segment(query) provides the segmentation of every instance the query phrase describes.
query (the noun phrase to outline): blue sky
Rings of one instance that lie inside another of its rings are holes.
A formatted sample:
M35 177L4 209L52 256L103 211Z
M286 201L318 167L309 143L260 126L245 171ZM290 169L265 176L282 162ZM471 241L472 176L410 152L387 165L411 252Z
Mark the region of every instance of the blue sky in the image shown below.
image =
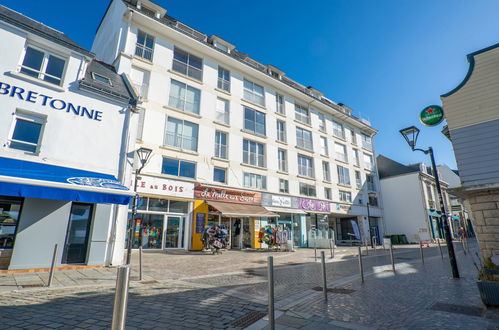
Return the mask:
M403 163L413 163L427 160L425 155L411 151L397 130L412 125L422 128L418 147L434 146L437 162L456 167L451 144L440 132L443 125L427 128L419 123L418 114L426 105L441 104L439 96L451 90L461 82L468 69L466 54L499 42L499 21L497 17L499 1L493 0L341 0L303 1L293 0L281 1L255 0L248 2L232 1L204 1L156 0L155 2L168 9L168 14L209 35L216 34L234 44L238 49L264 64L272 64L286 72L287 76L305 85L314 86L334 101L344 103L354 109L356 114L368 119L379 132L375 139L377 152ZM2 4L64 32L85 47L90 48L95 31L108 4L108 0L65 1L52 0L49 7L45 1L2 0Z

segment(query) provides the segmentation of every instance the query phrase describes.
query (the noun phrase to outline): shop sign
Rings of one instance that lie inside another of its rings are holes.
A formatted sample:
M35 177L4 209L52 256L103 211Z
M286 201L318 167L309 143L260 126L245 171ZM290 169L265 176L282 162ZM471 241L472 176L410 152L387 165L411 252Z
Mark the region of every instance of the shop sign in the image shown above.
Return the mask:
M290 197L274 195L272 195L272 206L283 207L288 207L288 208L292 206L291 199Z
M298 207L301 209L309 211L327 212L331 212L330 203L328 202L318 200L303 198L298 198Z
M351 206L347 204L343 204L337 203L336 206L336 210L341 211L341 210L344 211L350 211L351 207Z
M188 198L192 199L194 196L194 184L189 182L178 181L154 177L144 176L140 176L140 179L138 180L137 191L138 193L153 194L165 196Z
M206 225L206 214L204 213L196 213L196 233L198 234L202 234Z
M211 187L200 185L195 185L194 192L194 197L197 199L211 200L216 201L229 202L249 204L260 204L261 200L261 194L256 192L251 192L234 190L230 190L221 188Z
M423 109L420 114L420 120L424 125L429 126L435 126L439 124L443 121L444 117L444 113L442 107L441 107L437 105L432 105Z

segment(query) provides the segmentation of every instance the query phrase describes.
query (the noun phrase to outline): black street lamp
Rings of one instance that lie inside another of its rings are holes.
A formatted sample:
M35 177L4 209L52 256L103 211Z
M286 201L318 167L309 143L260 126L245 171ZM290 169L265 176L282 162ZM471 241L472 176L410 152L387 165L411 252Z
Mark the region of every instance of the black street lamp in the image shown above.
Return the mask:
M140 167L137 168L135 172L134 189L135 194L133 200L132 213L128 228L128 236L127 253L126 264L129 265L131 258L131 252L133 244L133 238L135 230L135 216L137 212L137 204L138 200L137 187L138 183L139 175L141 171L144 167L148 160L152 152L151 149L140 147L136 152L138 156L140 163Z
M367 209L367 217L368 229L370 232L370 198L374 196L375 196L375 194L369 191L366 205ZM375 241L374 243L372 237L370 237L371 241L371 247L374 248L374 246L376 243ZM372 205L375 206L377 205Z
M415 148L417 140L420 131L416 126L411 126L404 129L400 130L400 132L409 145L413 151L420 151L426 154L429 154L431 159L432 169L436 183L440 206L441 212L440 226L443 226L448 251L449 259L451 266L453 278L460 278L459 273L456 261L455 252L453 247L452 240L451 236L443 199L442 194L438 173L436 166L432 147L430 146L427 150Z

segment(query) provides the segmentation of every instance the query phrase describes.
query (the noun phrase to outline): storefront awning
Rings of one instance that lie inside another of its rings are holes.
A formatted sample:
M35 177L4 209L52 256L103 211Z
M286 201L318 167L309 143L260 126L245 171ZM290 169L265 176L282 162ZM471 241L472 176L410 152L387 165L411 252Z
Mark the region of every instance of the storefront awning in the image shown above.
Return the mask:
M440 212L439 212L435 210L429 210L427 211L429 216L436 217L441 217L441 216Z
M230 217L279 217L279 215L270 211L269 211L262 207L257 205L251 205L234 203L222 202L210 201L206 201L207 204L213 207L220 212L223 216Z
M460 218L456 216L452 216L450 217L454 220L460 220Z
M296 214L307 214L306 212L302 210L289 208L271 207L265 207L266 210L273 212L279 213Z
M8 158L0 157L0 195L62 200L95 203L128 204L133 193L125 186L120 183L114 176L106 174L70 168Z

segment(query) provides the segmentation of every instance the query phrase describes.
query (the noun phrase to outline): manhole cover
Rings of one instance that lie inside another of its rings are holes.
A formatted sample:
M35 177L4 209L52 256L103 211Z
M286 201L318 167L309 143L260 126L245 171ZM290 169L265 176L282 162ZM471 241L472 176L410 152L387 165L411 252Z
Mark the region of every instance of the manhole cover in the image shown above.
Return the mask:
M264 312L256 311L252 311L248 313L233 321L230 325L235 327L244 328L245 328L249 326L259 320L267 314Z
M21 285L22 288L27 288L40 287L44 287L44 285L42 284L24 284L26 285Z
M327 288L327 291L332 293L345 294L350 294L356 291L356 290L341 288ZM323 291L323 288L321 287L314 287L313 290L318 291Z
M156 280L152 280L148 281L143 281L139 283L146 284L153 284L160 283Z
M483 309L479 307L472 306L468 306L452 304L438 302L433 304L433 305L429 308L433 310L447 312L461 314L472 316L476 316L480 317L483 313Z

